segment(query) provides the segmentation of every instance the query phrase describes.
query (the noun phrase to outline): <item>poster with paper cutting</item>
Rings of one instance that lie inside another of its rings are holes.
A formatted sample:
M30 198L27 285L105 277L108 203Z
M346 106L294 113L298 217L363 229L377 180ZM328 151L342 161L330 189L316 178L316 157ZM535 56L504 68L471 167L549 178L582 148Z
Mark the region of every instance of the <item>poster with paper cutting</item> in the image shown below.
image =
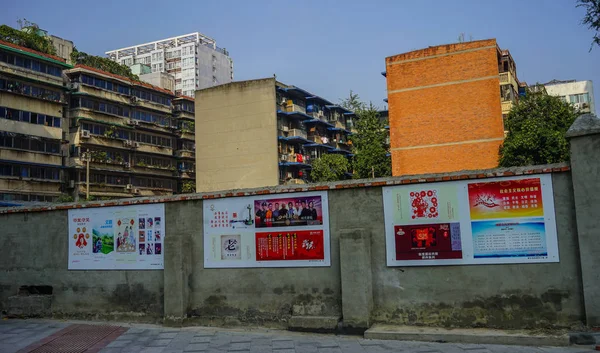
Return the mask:
M163 269L163 253L164 225L162 221L164 217L164 204L154 204L152 205L134 205L128 206L76 209L68 210L69 240L68 270L116 270Z
M205 200L203 212L204 220L204 264L206 268L251 267L301 267L330 266L328 202L326 192L307 192L301 193L281 194L269 197L259 196Z
M411 266L557 262L559 258L551 175L546 175L482 179L478 181L467 180L384 187L384 212L386 232L387 266Z

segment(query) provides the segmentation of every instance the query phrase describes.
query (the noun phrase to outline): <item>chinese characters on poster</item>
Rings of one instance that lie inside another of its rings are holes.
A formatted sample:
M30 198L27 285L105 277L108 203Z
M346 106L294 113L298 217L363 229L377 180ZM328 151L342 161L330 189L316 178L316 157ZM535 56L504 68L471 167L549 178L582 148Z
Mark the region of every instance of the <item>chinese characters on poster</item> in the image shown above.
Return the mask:
M387 266L415 266L502 263L559 262L552 187L550 174L539 176L487 179L478 182L464 181L394 186L384 188L384 206L386 231Z
M156 205L140 205L69 210L69 263L68 268L72 270L151 269L163 269L164 215L164 204Z
M286 194L268 197L261 196L219 199L204 202L204 221L205 267L210 268L243 267L295 267L330 266L329 239L329 228L327 194L323 192L310 192L308 193Z

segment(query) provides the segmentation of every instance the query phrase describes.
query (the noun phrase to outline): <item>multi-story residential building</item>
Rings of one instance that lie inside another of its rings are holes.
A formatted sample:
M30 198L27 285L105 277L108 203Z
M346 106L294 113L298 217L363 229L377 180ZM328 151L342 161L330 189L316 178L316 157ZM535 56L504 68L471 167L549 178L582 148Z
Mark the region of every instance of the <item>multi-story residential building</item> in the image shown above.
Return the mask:
M569 80L565 81L553 80L544 84L546 91L549 95L559 96L562 100L573 104L580 112L596 114L593 87L592 81L588 80L584 81Z
M233 81L233 62L227 50L217 47L215 40L197 32L184 35L106 52L110 59L130 67L135 64L139 63L151 66L152 72L166 72L175 76L175 91L176 95L194 96L194 90L227 83Z
M311 166L310 162L325 153L351 154L349 135L352 128L353 113L305 90L278 82L272 78L231 83L197 91L195 102L196 115L203 117L196 121L196 176L198 192L257 187L306 182Z
M20 204L24 201L40 201L47 202L54 201L61 195L63 175L63 143L65 142L63 113L67 103L62 75L63 70L70 68L63 59L4 42L0 41L0 203L4 202Z
M511 106L518 99L519 83L514 62L509 52L498 47L495 39L490 39L430 47L386 58L386 71L390 125L390 140L392 160L392 172L394 176L492 168L497 166L499 148L504 138L503 114L507 114Z
M195 106L194 99L186 96L181 96L173 100L173 108L174 116L178 130L178 137L175 149L175 156L179 178L178 192L185 190L195 190L195 176L196 172L195 140ZM186 189L186 183L192 183Z
M86 194L87 178L86 164L89 159L89 174L90 196L111 198L141 196L168 195L177 192L181 179L177 169L176 152L181 132L178 128L177 119L172 116L172 106L176 97L169 91L144 83L78 64L74 69L65 71L71 89L68 116L70 122L69 129L69 157L66 165L69 169L70 186L76 198ZM185 141L194 139L184 132Z

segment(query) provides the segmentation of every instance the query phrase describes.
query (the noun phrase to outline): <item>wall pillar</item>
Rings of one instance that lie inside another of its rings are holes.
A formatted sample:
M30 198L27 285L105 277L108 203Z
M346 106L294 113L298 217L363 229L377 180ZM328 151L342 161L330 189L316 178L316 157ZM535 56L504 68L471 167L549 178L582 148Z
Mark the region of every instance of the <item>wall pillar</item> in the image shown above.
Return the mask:
M373 308L373 295L372 280L371 257L371 232L365 229L359 228L357 229L340 230L340 261L343 326L349 330L363 331L369 328L371 324L370 314Z
M187 315L189 304L190 283L189 283L192 266L191 262L192 258L192 247L190 234L197 228L189 226L190 220L200 219L200 223L202 217L196 214L198 209L202 211L201 202L194 201L190 203L180 202L165 203L165 205L164 268L164 325L171 326L181 326Z
M576 214L577 232L578 236L586 321L588 326L600 326L600 255L600 204L600 119L592 114L587 114L579 116L568 131L566 136L570 139L571 157L571 166Z

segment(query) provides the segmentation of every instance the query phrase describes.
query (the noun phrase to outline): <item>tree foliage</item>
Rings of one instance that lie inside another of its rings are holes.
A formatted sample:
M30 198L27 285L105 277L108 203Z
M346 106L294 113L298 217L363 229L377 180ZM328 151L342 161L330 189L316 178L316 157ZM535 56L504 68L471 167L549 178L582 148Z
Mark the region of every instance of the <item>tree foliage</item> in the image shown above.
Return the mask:
M139 81L139 77L131 72L131 69L125 65L120 64L107 58L98 56L91 55L84 52L79 51L74 47L71 56L71 60L73 64L79 64L88 66L118 75L126 77L132 80Z
M543 91L539 92L528 91L512 109L507 116L506 127L509 131L499 152L499 165L503 167L533 165L556 163L569 160L569 145L565 136L567 131L578 115L573 106L557 97L549 95Z
M0 25L0 40L24 47L44 53L54 55L56 54L56 50L53 45L50 39L47 37L39 35L36 31L26 31L18 30L6 25Z
M356 133L350 136L354 153L353 166L355 178L360 178L383 177L391 175L391 160L388 154L389 147L387 143L387 132L384 127L383 122L380 120L378 110L371 104L364 109L360 109L356 111L357 118L355 123Z
M586 9L586 14L582 20L582 24L587 25L589 29L595 32L590 50L594 44L600 46L600 0L578 0L577 7L582 7Z
M182 193L195 193L196 191L196 185L194 181L185 181L182 186Z
M344 179L345 173L350 172L350 164L348 160L345 156L338 154L324 154L323 156L313 161L312 164L311 178L313 182L327 182L340 180Z
M366 107L365 103L361 101L359 95L355 93L351 90L348 97L341 100L340 106L350 111L355 112L362 110L364 110Z

